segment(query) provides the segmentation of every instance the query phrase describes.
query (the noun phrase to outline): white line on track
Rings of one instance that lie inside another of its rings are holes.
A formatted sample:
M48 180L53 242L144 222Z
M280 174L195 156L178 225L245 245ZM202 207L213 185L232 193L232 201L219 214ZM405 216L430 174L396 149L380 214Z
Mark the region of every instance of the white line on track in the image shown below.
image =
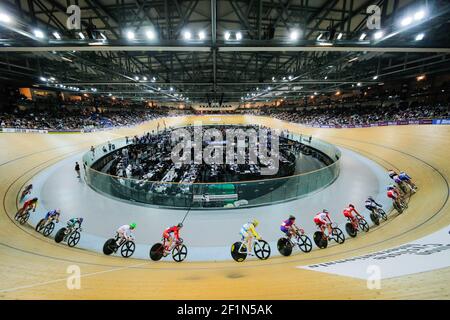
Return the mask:
M3 293L17 291L45 285L50 284L51 284L63 281L67 281L67 276L66 278L62 278L48 281L34 284L30 285L20 286L12 288L4 289L0 289L0 293ZM141 263L129 266L116 268L111 269L107 270L84 274L80 274L80 278L92 276L101 274L106 273L123 270L127 269L131 269L137 267L138 267L148 263L146 261L145 263Z

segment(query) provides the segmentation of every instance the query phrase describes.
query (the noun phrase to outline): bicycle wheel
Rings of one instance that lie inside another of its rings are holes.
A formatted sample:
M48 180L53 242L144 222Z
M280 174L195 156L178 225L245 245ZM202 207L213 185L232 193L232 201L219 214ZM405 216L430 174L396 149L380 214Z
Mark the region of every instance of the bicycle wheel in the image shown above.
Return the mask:
M313 239L318 248L324 249L327 247L328 243L328 242L325 238L324 240L323 233L320 231L316 231L313 236Z
M25 224L28 220L30 216L30 214L31 213L27 212L23 214L22 214L20 218L19 217L19 222L21 225Z
M135 250L135 245L133 241L128 241L123 245L122 245L121 249L121 253L122 257L127 258L133 255L133 254Z
M177 245L172 251L172 257L174 261L178 262L182 262L187 256L187 247L183 244L179 245Z
M264 260L268 259L270 257L271 251L269 244L264 240L258 240L258 241L254 243L254 250L255 254L259 259Z
M46 237L48 237L53 231L55 227L55 224L52 222L50 222L50 223L46 225L43 231L43 235Z
M44 223L45 220L43 219L41 219L38 223L35 228L36 231L39 232L42 230Z
M378 212L384 221L387 221L388 217L386 213L383 209L379 208L378 211Z
M116 240L112 238L109 238L105 243L103 247L103 253L106 255L111 255L114 251L116 247Z
M56 243L60 243L62 240L63 242L63 240L65 236L66 228L61 228L61 230L60 228L56 234L54 239Z
M15 215L14 219L17 221L19 221L19 218L20 220L22 213L23 215L23 210L21 209L19 209Z
M403 208L402 208L395 202L394 201L393 206L398 213L401 214L403 212Z
M281 255L286 256L290 256L293 248L291 242L286 238L280 238L277 243L277 248Z
M356 237L357 233L357 231L352 224L353 223L347 222L349 223L346 223L345 227L348 234L350 236L353 238ZM334 229L333 231L333 236L334 234Z
M370 217L372 221L375 225L379 225L380 224L379 220L379 216L378 215L374 213L370 213Z
M242 262L246 259L247 255L247 249L245 245L241 242L235 242L231 247L231 254L234 260L238 262ZM241 247L242 245L242 249Z
M79 241L81 237L81 235L79 231L75 230L75 231L71 233L68 239L67 243L69 247L73 247L76 246Z
M159 243L155 243L151 248L149 252L150 259L154 261L159 261L163 256L164 252L164 248L163 244Z
M333 228L332 230L332 234L334 238L335 241L339 244L343 244L345 241L345 236L341 229L337 228Z
M362 231L363 230L364 232L368 232L370 228L369 229L369 225L366 220L361 218L361 219L358 220L358 224Z
M297 246L298 244L299 249L305 253L307 253L311 251L312 249L312 244L311 239L307 236L303 234L304 235L301 235L297 238L298 242Z

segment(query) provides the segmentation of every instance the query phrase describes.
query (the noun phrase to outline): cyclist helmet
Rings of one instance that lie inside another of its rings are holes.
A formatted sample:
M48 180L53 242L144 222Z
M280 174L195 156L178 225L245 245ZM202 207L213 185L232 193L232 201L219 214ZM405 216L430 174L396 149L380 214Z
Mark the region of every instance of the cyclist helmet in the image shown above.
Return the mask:
M136 223L131 223L130 226L131 229L135 229L136 227Z
M329 213L328 210L324 209L322 211L323 213L327 213L328 214Z
M32 202L37 202L38 200L37 196L36 198L35 196L32 200Z
M354 205L352 204L347 205L352 208L354 208Z
M180 228L184 227L183 226L183 224L182 223L178 223L177 227Z
M252 222L252 223L255 227L258 226L259 222L257 219L253 219Z
M392 185L389 185L387 188L388 191L393 189L396 188Z
M55 213L60 214L61 212L61 211L58 207L56 210L55 208Z
M79 218L79 222L82 223L83 222L83 218L81 218L83 217Z
M289 220L295 220L296 219L295 216L291 215L289 216Z
M391 178L396 175L398 174L393 170L392 169L388 171L388 174L390 178Z

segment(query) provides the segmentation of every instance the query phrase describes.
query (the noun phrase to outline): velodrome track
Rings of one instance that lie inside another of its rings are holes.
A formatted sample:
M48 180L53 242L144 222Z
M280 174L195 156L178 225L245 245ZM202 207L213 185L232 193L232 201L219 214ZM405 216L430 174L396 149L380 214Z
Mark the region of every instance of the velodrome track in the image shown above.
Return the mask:
M425 236L450 224L449 184L450 178L449 148L450 126L400 126L351 129L320 129L303 127L266 117L209 115L166 118L167 125L200 121L236 124L255 123L307 134L356 151L388 168L403 169L412 175L420 187L419 192L411 199L408 210L401 216L394 215L386 222L364 234L341 245L288 257L277 257L264 261L228 262L182 263L146 261L113 257L56 244L53 239L44 238L30 227L22 227L13 222L12 218L17 210L17 197L23 185L43 169L69 156L85 150L94 145L122 136L142 133L156 127L157 120L135 127L87 134L30 134L8 133L0 134L0 195L1 199L0 220L0 298L5 299L413 299L450 298L450 268L382 280L381 290L368 290L364 280L295 268L298 266L352 257L396 246ZM67 266L77 264L82 273L81 290L68 290L66 286Z

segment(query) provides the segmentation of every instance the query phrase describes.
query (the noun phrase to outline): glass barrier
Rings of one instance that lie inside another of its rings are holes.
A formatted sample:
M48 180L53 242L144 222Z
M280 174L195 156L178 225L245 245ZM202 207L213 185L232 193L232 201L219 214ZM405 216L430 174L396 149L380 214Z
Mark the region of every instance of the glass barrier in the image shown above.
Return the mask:
M260 180L218 183L189 183L152 181L118 177L101 172L92 167L98 160L127 145L132 143L130 139L127 144L124 138L115 140L95 147L93 152L89 151L82 156L85 169L85 179L87 184L98 192L124 200L139 203L162 207L186 209L191 208L205 209L212 208L216 209L223 208L250 207L277 203L295 199L324 188L332 183L339 176L341 153L338 148L321 140L297 134L289 133L282 135L288 138L302 143L320 151L332 159L333 163L325 167L309 172L287 177Z

